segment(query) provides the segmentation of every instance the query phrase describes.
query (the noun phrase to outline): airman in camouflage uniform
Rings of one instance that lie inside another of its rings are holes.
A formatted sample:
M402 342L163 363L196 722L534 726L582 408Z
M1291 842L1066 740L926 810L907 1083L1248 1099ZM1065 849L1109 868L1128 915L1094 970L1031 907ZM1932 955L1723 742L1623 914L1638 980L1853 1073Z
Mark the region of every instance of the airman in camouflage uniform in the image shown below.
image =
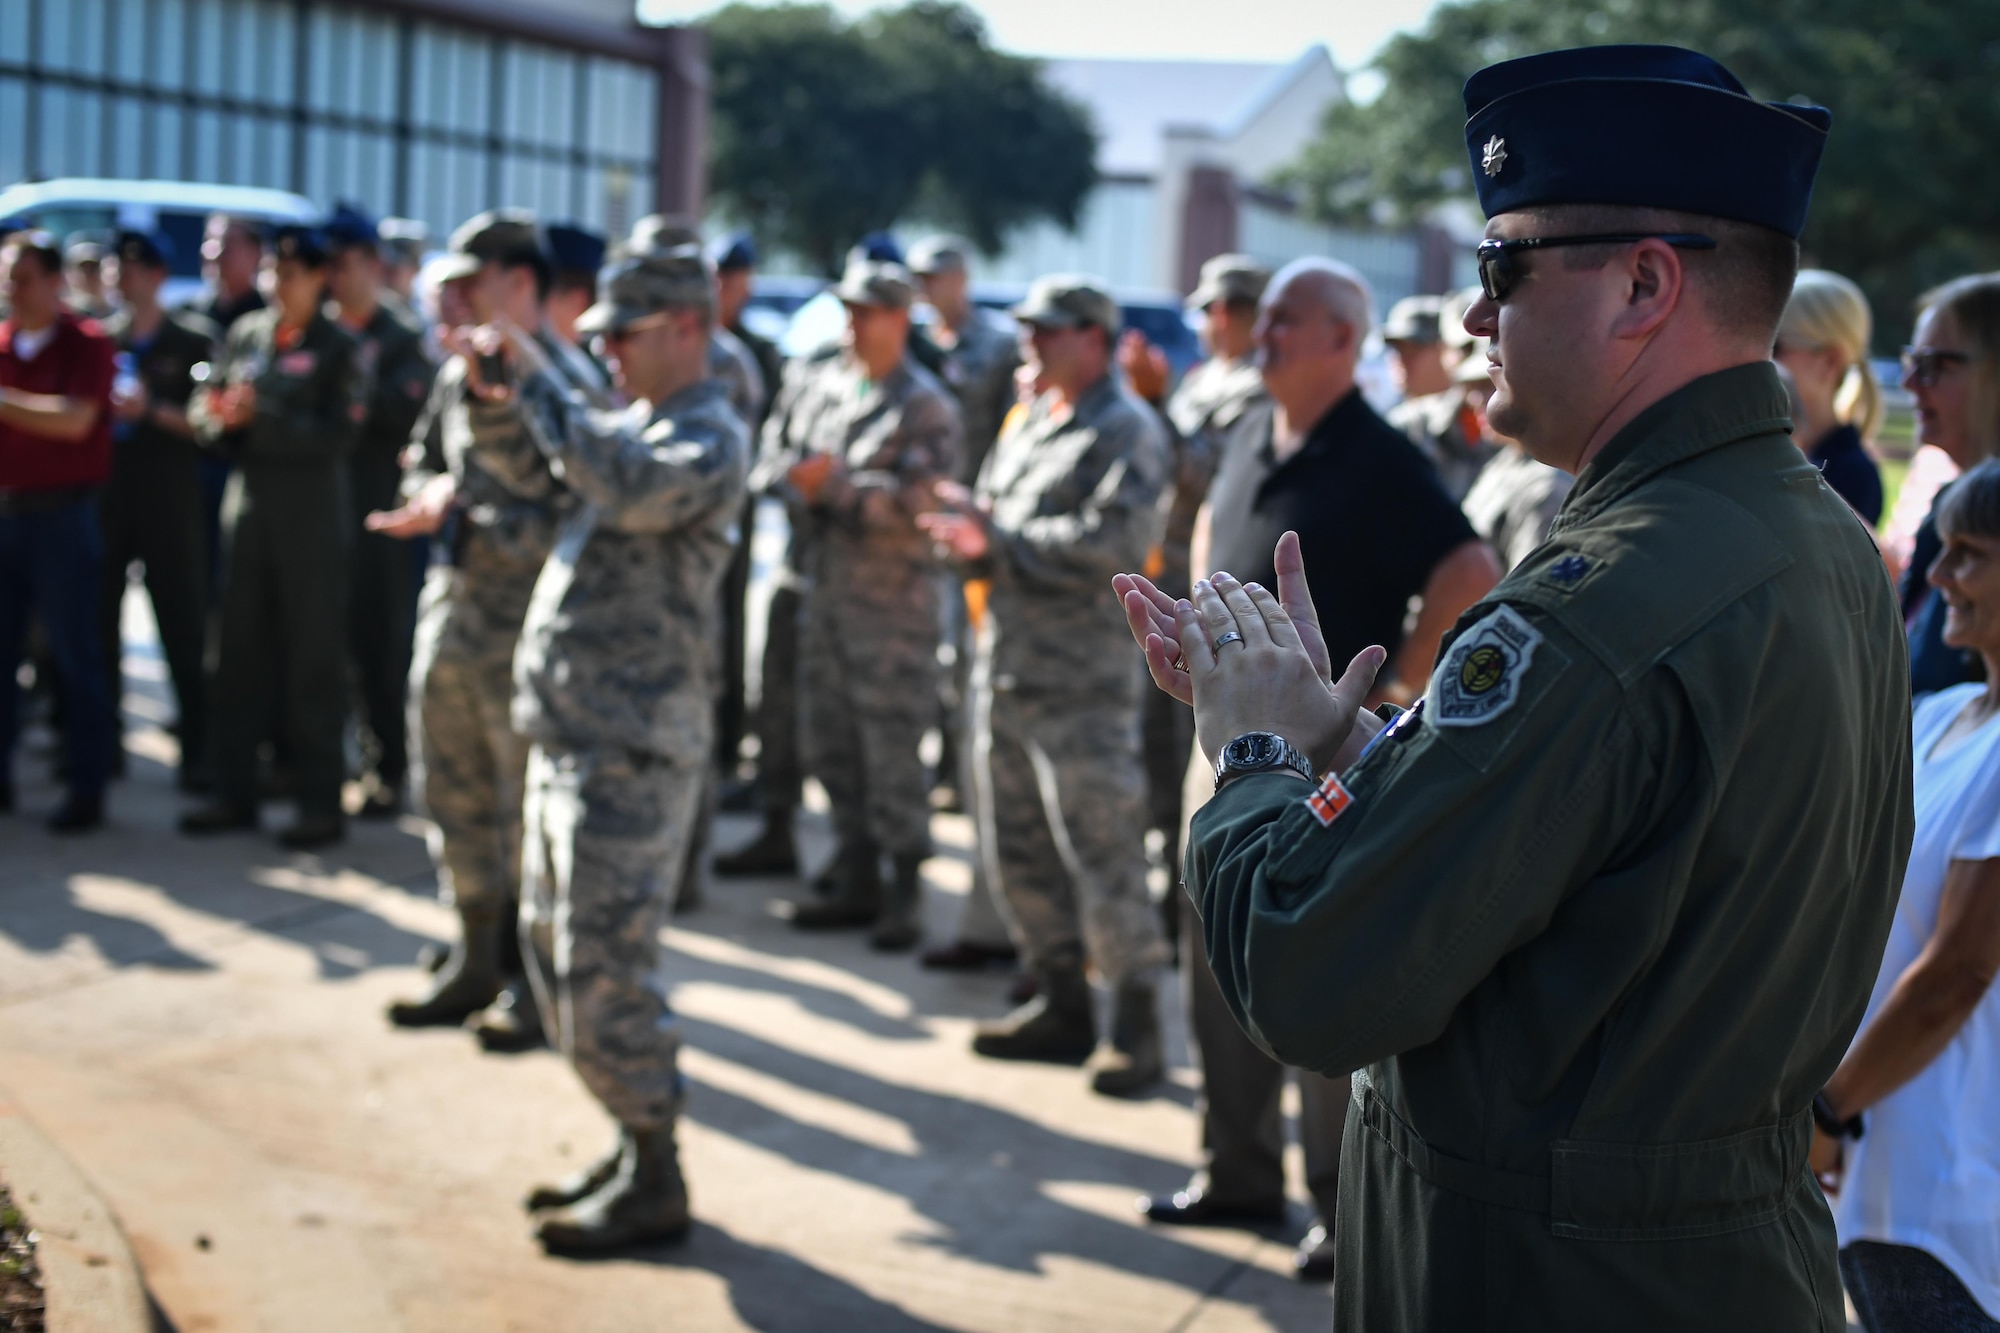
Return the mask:
M422 594L411 679L417 795L432 824L428 841L442 888L461 919L461 936L424 999L392 1005L389 1017L400 1025L458 1024L487 1005L516 966L510 956L520 887L521 806L527 745L511 726L512 660L534 584L549 553L567 492L528 444L516 404L481 400L469 392L463 359L452 358L439 371L412 442L423 445L424 461L405 478L405 491L414 496L435 485L449 491L454 523L449 562L432 565ZM547 263L539 230L530 214L506 209L471 219L452 236L447 281L463 282L474 317L484 322L503 316L536 327L538 277ZM552 336L537 332L553 365L565 364Z
M808 583L803 638L807 734L812 766L829 792L840 848L827 899L797 905L792 921L807 929L875 924L874 945L899 950L916 943L920 866L929 851L927 777L917 746L936 716L938 635L937 566L931 544L914 519L932 505L932 484L954 475L960 443L960 419L947 389L906 355L907 323L915 285L902 265L863 261L850 266L836 293L849 309L848 348L801 382L797 398L771 420L755 481L785 497L793 518L797 563ZM878 860L887 852L895 869L885 906Z
M700 810L712 744L717 590L731 554L748 465L749 435L721 383L708 376L706 350L713 309L712 273L695 248L628 257L612 267L581 326L603 333L631 408L598 413L544 368L527 373L518 392L528 441L574 496L533 594L515 661L514 726L532 740L525 807L523 944L546 1028L623 1131L618 1151L579 1179L532 1195L541 1241L553 1252L582 1252L684 1235L689 1214L673 1136L684 1088L677 1069L678 1033L658 980L659 936ZM531 466L511 436L505 445L523 471Z
M1157 414L1126 388L1110 361L1119 309L1092 279L1058 276L1039 280L1015 314L1030 331L1037 376L1051 386L997 443L979 479L976 508L925 522L972 575L991 578L991 590L974 670L976 799L982 850L1024 960L1040 982L1039 995L1003 1021L982 1026L973 1048L986 1056L1076 1062L1091 1056L1097 1034L1084 967L1087 957L1116 990L1111 1039L1095 1058L1094 1087L1109 1094L1138 1091L1163 1073L1154 975L1169 953L1145 888L1144 780L1139 751L1140 669L1115 598L1104 595L1106 572L1143 557L1160 531L1158 504L1168 463Z

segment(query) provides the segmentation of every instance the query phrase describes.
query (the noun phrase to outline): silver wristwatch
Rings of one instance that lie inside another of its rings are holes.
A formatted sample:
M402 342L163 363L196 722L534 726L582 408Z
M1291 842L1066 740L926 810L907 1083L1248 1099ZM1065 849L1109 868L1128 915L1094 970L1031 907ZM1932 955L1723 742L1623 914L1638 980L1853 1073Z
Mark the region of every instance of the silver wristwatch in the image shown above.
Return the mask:
M1220 789L1228 777L1281 768L1289 768L1310 782L1315 780L1314 770L1309 760L1279 734L1263 731L1253 731L1239 735L1223 747L1216 763L1216 790Z

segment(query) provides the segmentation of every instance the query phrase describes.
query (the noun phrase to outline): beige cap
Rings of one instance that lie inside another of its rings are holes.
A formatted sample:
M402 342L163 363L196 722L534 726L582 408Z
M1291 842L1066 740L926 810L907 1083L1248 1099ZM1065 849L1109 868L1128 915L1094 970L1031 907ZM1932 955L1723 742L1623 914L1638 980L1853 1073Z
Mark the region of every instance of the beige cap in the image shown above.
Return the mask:
M1218 301L1255 303L1260 300L1273 272L1250 256L1242 254L1225 254L1211 258L1203 264L1196 290L1187 297L1185 304L1188 310L1201 310Z
M549 261L541 229L532 213L524 209L505 208L478 213L454 230L448 243L448 257L439 267L437 280L441 282L472 275L487 263L547 265Z
M1414 295L1398 301L1390 309L1382 325L1381 336L1385 342L1435 343L1440 340L1441 298L1435 295Z
M1074 274L1053 274L1037 279L1022 302L1012 308L1011 313L1022 322L1049 327L1063 328L1093 325L1115 335L1123 325L1120 309L1098 278Z
M901 264L863 260L849 263L840 282L832 291L845 304L907 310L915 299L915 282L909 270Z
M712 311L714 300L713 270L698 245L688 245L621 258L606 268L600 279L598 300L577 319L576 329L586 335L617 331L661 311L681 309Z

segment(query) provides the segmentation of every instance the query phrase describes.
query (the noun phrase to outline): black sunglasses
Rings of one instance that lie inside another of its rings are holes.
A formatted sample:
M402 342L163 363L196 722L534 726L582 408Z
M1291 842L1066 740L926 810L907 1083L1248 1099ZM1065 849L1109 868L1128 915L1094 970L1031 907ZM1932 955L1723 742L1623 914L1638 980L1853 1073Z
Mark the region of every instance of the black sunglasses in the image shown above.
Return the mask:
M1928 347L1906 346L1901 349L1900 360L1903 377L1919 387L1933 387L1939 382L1948 366L1956 364L1970 364L1971 356L1963 352Z
M1508 240L1489 239L1481 242L1476 250L1481 286L1487 298L1496 302L1502 301L1519 281L1521 268L1514 255L1530 250L1588 245L1627 245L1650 239L1657 239L1676 247L1694 249L1714 249L1717 243L1707 235L1679 233L1644 233L1640 234L1599 234L1547 237L1531 237Z

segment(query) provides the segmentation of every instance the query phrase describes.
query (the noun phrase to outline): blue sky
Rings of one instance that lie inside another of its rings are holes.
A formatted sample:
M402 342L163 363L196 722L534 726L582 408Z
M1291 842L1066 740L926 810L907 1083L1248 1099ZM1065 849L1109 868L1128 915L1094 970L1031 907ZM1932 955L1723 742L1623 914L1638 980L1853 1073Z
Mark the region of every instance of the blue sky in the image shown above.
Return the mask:
M1327 44L1341 68L1361 65L1394 33L1419 27L1438 0L1001 0L982 0L971 5L984 16L998 47L1030 55L1287 61L1316 42ZM694 18L714 7L713 0L640 0L641 13L651 22L676 22ZM857 14L875 6L868 0L831 0L840 11Z

